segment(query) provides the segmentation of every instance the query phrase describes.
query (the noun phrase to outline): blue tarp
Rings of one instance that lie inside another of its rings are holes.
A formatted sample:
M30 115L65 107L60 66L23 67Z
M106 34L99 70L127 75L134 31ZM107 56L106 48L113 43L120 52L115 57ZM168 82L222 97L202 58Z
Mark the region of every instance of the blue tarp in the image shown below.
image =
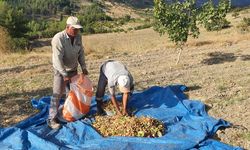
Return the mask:
M86 118L84 119L69 123L65 123L60 130L51 130L46 123L48 112L50 97L44 97L39 100L33 100L32 102L33 106L41 110L39 113L9 128L0 128L0 149L25 149L35 150L80 149L86 149L119 150L123 149L136 150L153 150L157 149L170 150L184 150L189 149L193 150L197 149L204 150L234 150L242 149L239 147L234 147L212 139L211 138L220 127L228 127L231 125L227 121L220 119L218 120L208 115L205 109L204 104L199 101L189 100L186 97L183 92L186 87L181 85L173 85L175 86L160 87L156 86L142 92L133 94L128 104L128 107L135 109L134 115L139 116L148 116L163 121L166 131L163 137L157 138L122 137L113 137L103 138L90 124L95 120ZM96 112L95 101L92 101L90 114L94 114Z

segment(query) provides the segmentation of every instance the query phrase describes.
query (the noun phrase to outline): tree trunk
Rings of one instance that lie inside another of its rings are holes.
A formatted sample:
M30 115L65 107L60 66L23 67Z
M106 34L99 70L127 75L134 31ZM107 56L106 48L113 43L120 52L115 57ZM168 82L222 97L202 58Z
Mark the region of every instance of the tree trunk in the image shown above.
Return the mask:
M178 55L177 62L176 60L176 64L177 66L180 60L180 58L183 48L183 46L179 46L178 45L177 50L179 50Z

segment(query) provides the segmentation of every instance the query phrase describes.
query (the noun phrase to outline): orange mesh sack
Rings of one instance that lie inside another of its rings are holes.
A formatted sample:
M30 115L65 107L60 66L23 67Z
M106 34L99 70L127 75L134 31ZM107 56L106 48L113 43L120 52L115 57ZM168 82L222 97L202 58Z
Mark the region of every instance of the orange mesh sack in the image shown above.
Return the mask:
M74 121L79 119L89 112L90 108L91 101L93 94L93 87L92 83L88 77L86 76L85 75L82 79L79 74L71 78L70 89L70 91L67 98L66 99L64 105L62 109L62 115L65 120L70 121L68 122Z

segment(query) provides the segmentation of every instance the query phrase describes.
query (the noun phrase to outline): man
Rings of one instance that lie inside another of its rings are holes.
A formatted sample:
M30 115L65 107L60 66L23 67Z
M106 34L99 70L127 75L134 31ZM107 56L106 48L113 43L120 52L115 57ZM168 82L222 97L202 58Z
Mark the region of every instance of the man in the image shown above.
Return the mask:
M121 62L113 60L110 60L103 63L100 68L100 73L97 90L96 95L97 108L97 112L100 116L105 114L105 112L102 107L103 102L102 100L105 92L105 88L108 83L108 88L111 95L111 100L116 110L119 115L128 115L127 108L127 104L130 93L133 91L134 84L133 83L133 78L129 71L127 70L126 66L121 63ZM123 93L122 100L123 106L122 113L121 110L120 110L116 100L115 93L115 88L117 85L121 93Z
M59 101L66 89L66 95L69 90L69 86L70 78L77 74L78 63L79 63L82 71L81 77L88 74L85 63L84 50L83 48L81 34L80 36L79 32L82 27L77 17L70 16L67 20L66 24L66 29L56 34L53 38L51 43L52 47L52 60L54 71L53 94L50 104L48 124L52 129L57 129L61 126L57 118L58 113Z

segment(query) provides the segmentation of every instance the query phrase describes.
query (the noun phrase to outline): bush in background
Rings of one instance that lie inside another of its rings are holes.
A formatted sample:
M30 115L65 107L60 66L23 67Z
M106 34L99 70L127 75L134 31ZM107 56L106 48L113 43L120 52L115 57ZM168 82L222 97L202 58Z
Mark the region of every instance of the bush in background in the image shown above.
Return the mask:
M28 21L25 16L22 9L17 9L9 5L5 2L4 1L0 1L0 26L4 27L8 33L10 37L10 42L7 44L9 44L12 51L14 51L20 49L24 49L28 48L28 43L27 36L25 35L28 30L27 25Z
M230 27L230 23L226 18L226 14L229 12L230 8L230 2L227 0L222 0L217 6L211 1L208 2L203 5L202 8L199 13L200 13L198 16L199 19L201 24L205 27L207 31L217 31L226 28Z
M80 21L83 26L83 32L86 34L100 33L104 33L108 32L107 28L105 26L106 22L114 20L112 18L106 15L102 8L102 5L95 3L95 4L88 6L83 6L80 10L79 15L78 17Z
M248 32L249 31L250 23L250 18L248 18L244 17L241 21L239 25L237 25L237 28L239 28L241 32Z

